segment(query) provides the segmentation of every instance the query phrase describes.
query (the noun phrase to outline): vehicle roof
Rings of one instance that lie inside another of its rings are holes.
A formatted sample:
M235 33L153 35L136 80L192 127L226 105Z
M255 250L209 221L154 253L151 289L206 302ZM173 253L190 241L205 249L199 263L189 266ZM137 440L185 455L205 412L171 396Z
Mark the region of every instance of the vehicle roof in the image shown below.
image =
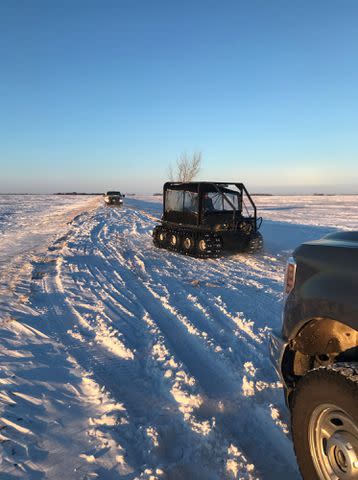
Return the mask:
M111 194L114 195L112 194L117 194L121 195L121 192L119 191L109 191L108 190L107 195Z
M244 184L237 182L210 182L206 181L204 182L166 182L164 185L164 190L170 189L179 190L186 190L194 192L198 192L197 191L200 184L202 192L217 192L215 186L219 188L219 190L226 192L239 193L241 192L227 188L231 185L235 185L238 188L242 188Z
M243 184L244 183L232 181L228 182L218 181L202 181L184 182L174 181L172 182L166 182L165 185L196 185L200 184L221 185L238 185L242 186Z

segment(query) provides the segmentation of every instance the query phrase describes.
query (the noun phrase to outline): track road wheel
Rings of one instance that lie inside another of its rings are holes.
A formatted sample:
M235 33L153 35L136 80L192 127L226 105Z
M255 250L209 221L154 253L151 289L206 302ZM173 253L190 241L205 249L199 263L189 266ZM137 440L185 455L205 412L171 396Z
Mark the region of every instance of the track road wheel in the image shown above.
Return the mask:
M153 241L154 245L160 248L165 248L167 244L167 232L160 226L156 226L153 232Z
M205 235L199 236L196 242L195 256L199 258L205 259L210 257L213 256L212 248L212 244L211 240L210 235L206 234Z
M191 235L185 234L183 238L182 244L183 250L185 254L188 254L192 252L195 245L195 243L194 239Z
M198 246L197 246L199 253L204 254L207 252L207 246L208 248L207 240L204 238L199 238L198 241Z
M303 478L309 480L358 480L358 363L342 363L323 368L315 369L306 374L298 383L293 395L291 412L292 416L292 431L295 450L297 459Z
M168 235L168 239L169 245L172 250L177 251L180 249L180 243L181 243L180 239L180 235L176 232L170 232Z
M158 241L160 245L164 246L164 245L166 241L167 236L165 231L160 231L158 235Z

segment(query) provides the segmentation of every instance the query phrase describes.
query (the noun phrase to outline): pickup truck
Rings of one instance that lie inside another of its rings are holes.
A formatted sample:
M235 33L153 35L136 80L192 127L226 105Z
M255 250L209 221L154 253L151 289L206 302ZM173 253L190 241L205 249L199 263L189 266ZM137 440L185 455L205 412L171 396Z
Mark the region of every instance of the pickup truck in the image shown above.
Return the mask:
M122 195L121 192L117 191L109 191L104 195L104 199L105 203L107 206L112 205L123 205L123 199L125 196L126 195Z
M305 480L358 480L358 231L332 233L319 240L304 243L295 250L286 267L284 294L285 299L281 332L271 334L269 345L270 356L282 380L286 401L291 413L291 430L296 455L301 474Z

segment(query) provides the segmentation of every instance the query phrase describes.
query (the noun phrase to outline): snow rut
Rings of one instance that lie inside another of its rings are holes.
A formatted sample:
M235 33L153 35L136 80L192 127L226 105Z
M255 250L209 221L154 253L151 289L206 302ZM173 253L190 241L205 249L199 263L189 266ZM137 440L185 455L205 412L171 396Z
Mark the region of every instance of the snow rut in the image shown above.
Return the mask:
M279 318L282 266L274 257L264 256L256 259L244 256L202 261L155 249L151 240L153 217L144 212L129 208L117 209L101 208L94 213L82 215L75 221L58 258L55 271L45 279L46 295L50 295L55 323L54 332L70 339L70 351L82 367L91 372L96 382L103 385L114 399L124 405L126 412L126 423L116 427L114 432L124 449L124 457L135 473L133 478L209 478L218 479L229 478L297 478L290 442L277 412L282 405L281 391L267 359L266 339L271 319ZM261 451L270 448L269 466Z
M18 309L17 316L22 322L9 325L6 358L11 358L11 365L22 364L20 380L12 383L13 366L0 381L6 382L7 388L0 397L0 402L10 405L10 414L1 416L0 421L10 438L0 431L0 441L13 442L21 453L19 478L42 478L42 472L50 472L51 478L61 478L61 460L66 454L68 431L76 443L67 466L68 478L171 480L276 479L299 478L285 421L282 417L282 392L267 357L267 335L280 310L282 261L273 255L224 257L218 260L199 260L153 248L151 234L155 220L149 206L149 212L131 208L100 208L76 216L67 233L53 243L46 254L33 257L26 308ZM31 433L51 428L55 434L27 449L27 437L36 437ZM13 325L29 340L26 348L18 349ZM50 383L50 370L55 372L62 387L58 388ZM45 425L46 412L54 412L57 423ZM21 404L31 405L35 413L30 419ZM39 385L45 385L46 401L39 396ZM50 450L50 468L41 458ZM11 443L7 443L7 461L11 463ZM35 388L28 380L37 378Z
M292 208L277 207L277 199L265 200L274 203L265 211L273 220L265 220L263 227L267 252L258 256L238 255L203 261L156 249L152 246L151 231L160 214L161 202L127 198L125 208L97 208L100 199L71 201L57 199L51 214L40 214L49 207L41 196L38 206L30 204L33 213L19 223L16 215L4 213L5 226L10 222L12 235L2 238L0 301L1 368L0 373L0 474L9 479L82 479L170 480L299 479L290 441L280 385L267 358L267 335L272 327L279 327L283 263L288 252L298 244L332 231L332 209L320 221L320 225L298 225L300 218L288 212L289 223L274 221ZM66 221L76 215L69 227ZM306 222L307 211L301 211ZM53 196L46 201L53 205Z

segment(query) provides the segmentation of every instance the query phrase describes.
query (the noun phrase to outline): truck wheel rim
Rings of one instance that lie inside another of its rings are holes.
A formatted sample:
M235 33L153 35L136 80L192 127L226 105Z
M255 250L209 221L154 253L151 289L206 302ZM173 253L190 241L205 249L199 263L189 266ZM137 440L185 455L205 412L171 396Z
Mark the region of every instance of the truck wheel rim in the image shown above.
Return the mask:
M183 244L185 249L189 251L192 246L192 239L188 237L187 236L184 240Z
M205 251L207 247L206 241L202 239L202 240L199 241L198 246L200 251Z
M172 234L174 235L171 235L170 240L171 245L174 246L177 244L177 239L176 235Z
M160 242L164 242L165 238L165 235L162 231L159 235L159 238Z
M329 404L318 405L313 412L309 424L309 445L314 465L321 480L358 480L358 428L351 416L340 407Z

